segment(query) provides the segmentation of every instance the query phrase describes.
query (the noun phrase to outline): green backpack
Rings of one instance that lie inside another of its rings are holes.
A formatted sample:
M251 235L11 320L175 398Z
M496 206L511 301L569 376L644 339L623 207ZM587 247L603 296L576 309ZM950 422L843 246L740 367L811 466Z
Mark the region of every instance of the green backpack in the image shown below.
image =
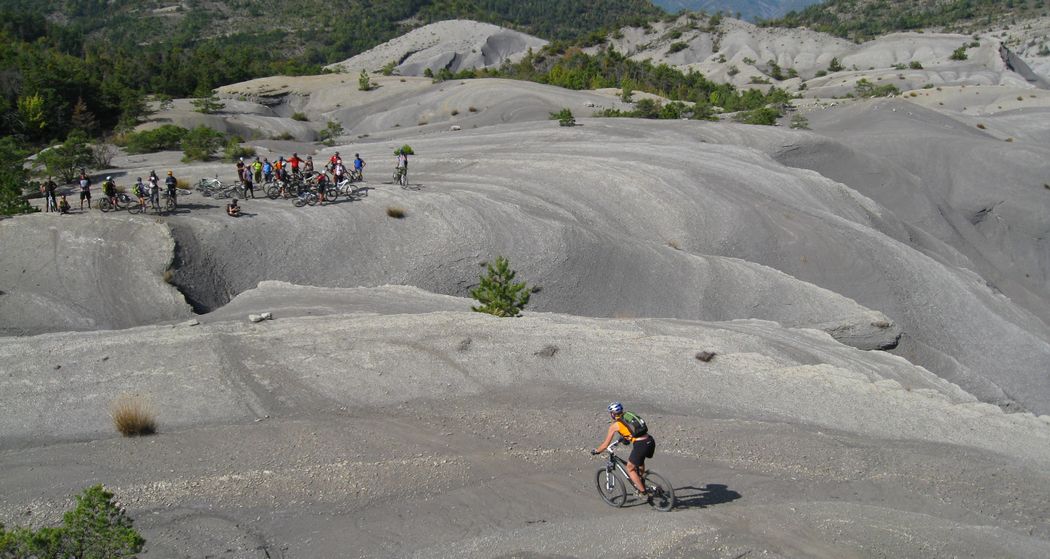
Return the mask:
M631 412L625 411L622 417L622 422L627 428L633 438L638 438L647 435L648 429L644 420L639 416Z

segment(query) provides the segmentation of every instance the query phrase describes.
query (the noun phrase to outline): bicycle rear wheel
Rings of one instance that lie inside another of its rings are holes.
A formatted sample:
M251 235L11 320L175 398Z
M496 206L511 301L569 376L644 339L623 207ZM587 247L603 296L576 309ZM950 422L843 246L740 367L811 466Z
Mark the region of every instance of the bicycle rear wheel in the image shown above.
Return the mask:
M331 203L336 201L340 195L340 190L334 187L330 187L325 190L325 195L327 203Z
M134 201L134 202L128 205L127 209L129 213L134 214L138 214L143 212L144 208L138 201Z
M658 511L663 512L670 511L674 506L676 501L673 486L664 478L654 472L647 472L645 481L645 485L652 493L649 499L649 504Z
M280 188L277 184L269 183L265 186L265 192L266 196L270 199L275 200L281 195Z
M306 203L311 206L317 205L319 201L319 196L315 193L311 192L306 195Z
M113 209L112 202L106 197L102 197L99 201L97 205L99 210L103 212L108 212Z
M609 505L618 508L625 505L627 497L627 487L628 483L619 476L615 470L610 470L603 468L596 471L596 488L603 501Z

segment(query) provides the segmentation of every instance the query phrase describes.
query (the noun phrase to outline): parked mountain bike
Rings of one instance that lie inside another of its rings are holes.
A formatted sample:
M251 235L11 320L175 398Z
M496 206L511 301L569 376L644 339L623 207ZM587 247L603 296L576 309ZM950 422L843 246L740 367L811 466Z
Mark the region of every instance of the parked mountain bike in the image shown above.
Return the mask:
M614 448L619 445L621 441L617 441L610 445L606 450L608 457L606 465L596 472L596 485L601 498L609 505L615 507L622 507L627 501L629 493L633 493L635 489L626 470L626 462L613 452ZM671 510L675 504L675 498L673 486L664 478L646 467L643 481L647 490L646 500L656 511L665 512Z
M114 196L115 202L106 196L104 196L98 200L98 209L104 212L123 210L133 203L137 204L137 200L133 200L130 196L122 192L117 194Z
M349 198L357 198L367 196L368 188L363 186L355 186L354 182L350 179L346 179L334 186L340 194Z
M203 196L217 198L217 199L226 198L239 195L243 193L243 187L240 182L235 183L225 184L217 178L202 178L198 183L197 188Z

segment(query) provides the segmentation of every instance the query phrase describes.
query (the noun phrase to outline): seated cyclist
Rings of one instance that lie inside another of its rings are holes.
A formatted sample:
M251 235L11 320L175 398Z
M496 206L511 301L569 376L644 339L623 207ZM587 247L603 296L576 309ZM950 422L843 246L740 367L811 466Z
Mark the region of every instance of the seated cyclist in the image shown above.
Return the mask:
M226 208L227 213L229 216L236 217L240 216L240 208L237 199L233 198Z
M591 452L596 455L602 453L608 448L617 434L629 443L635 443L627 463L627 472L638 493L643 494L647 493L646 489L642 480L645 474L645 468L644 463L647 458L652 458L655 451L655 439L647 433L638 437L634 437L624 418L624 408L620 402L612 402L607 409L612 419L605 439L599 447Z

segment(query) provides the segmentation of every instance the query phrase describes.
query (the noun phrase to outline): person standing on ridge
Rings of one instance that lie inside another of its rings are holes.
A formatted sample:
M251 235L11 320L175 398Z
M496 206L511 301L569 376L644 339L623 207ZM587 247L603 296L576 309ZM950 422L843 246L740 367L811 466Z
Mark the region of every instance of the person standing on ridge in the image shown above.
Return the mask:
M363 174L363 169L365 165L364 161L359 154L355 153L355 158L353 162L358 181L364 181Z
M255 157L254 161L250 166L253 174L254 182L260 185L263 181L263 164L260 162L259 157Z
M165 182L168 197L172 200L173 205L177 208L177 179L173 175L173 171L169 170L166 177Z
M90 189L91 185L91 181L83 170L81 170L78 182L80 190L80 210L83 211L85 199L87 201L89 209L91 202L91 194Z

